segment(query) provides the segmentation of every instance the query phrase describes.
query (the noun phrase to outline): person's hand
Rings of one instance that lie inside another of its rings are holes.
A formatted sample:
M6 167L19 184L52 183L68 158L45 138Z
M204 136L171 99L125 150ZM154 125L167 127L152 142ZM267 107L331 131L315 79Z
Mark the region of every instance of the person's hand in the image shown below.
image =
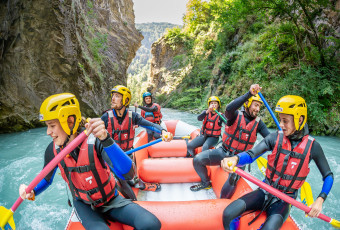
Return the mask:
M173 136L171 132L168 132L164 130L162 130L162 139L166 142L170 142L173 138Z
M212 105L210 105L206 112L207 114L212 112L213 110L214 112L214 106Z
M315 201L310 207L311 207L311 210L307 215L313 218L318 216L321 212L322 211L322 207L324 200L322 197L318 197Z
M229 173L233 173L233 168L237 165L238 161L238 157L236 156L232 156L234 157L228 157L224 158L221 162L221 168L225 171Z
M138 107L138 103L136 101L134 105L136 107Z
M262 88L262 87L259 86L259 84L254 84L250 86L250 90L249 90L252 95L254 96L263 89Z
M104 122L99 118L91 118L88 123L85 124L86 130L87 128L87 133L88 135L91 133L96 137L101 140L105 140L107 137L107 131L106 131Z
M34 200L35 195L33 191L29 192L31 193L26 193L26 189L28 186L24 184L21 184L19 188L19 193L20 197L24 200L27 199Z

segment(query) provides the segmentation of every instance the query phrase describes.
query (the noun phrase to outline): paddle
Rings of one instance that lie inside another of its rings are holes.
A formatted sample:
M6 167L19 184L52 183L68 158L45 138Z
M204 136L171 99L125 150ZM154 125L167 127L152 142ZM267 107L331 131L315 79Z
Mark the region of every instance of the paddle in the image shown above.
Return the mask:
M158 138L160 139L157 139L144 145L138 147L130 150L126 152L124 152L128 155L129 155L134 152L138 151L145 148L158 143L162 141L162 138Z
M223 117L221 113L219 113L214 107L214 110L224 122L226 125L227 121L224 117Z
M294 206L300 209L306 213L310 212L311 208L296 200L283 193L267 184L261 181L247 173L237 167L234 167L233 170L236 173L240 176L259 186L260 187L273 195ZM335 228L339 229L340 227L340 222L337 220L331 218L321 213L318 216L318 218L325 221L329 223ZM232 162L228 162L228 165L231 166Z
M68 154L74 149L78 146L87 138L86 130L80 134L61 151L52 161L47 164L44 168L33 180L28 186L26 189L26 193L30 193L41 180L56 167L59 162ZM22 203L23 199L19 196L19 197L13 205L9 210L2 206L0 208L0 227L5 230L16 229L13 217L13 215L16 210L20 205Z
M191 139L191 136L189 135L185 136L174 136L173 139L174 140L189 139Z
M301 195L301 200L303 203L307 203L308 206L310 206L314 201L310 184L309 183L305 181L301 188L301 192L300 197ZM274 114L269 105L263 96L261 92L258 92L258 94L262 100L272 117L277 126L280 131L282 131L282 130L277 119ZM267 162L265 165L265 169L266 168Z

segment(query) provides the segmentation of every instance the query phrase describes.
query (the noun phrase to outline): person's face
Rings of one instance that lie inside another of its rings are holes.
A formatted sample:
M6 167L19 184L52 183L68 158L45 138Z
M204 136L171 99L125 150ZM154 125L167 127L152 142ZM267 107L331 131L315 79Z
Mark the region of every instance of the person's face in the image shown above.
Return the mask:
M120 109L122 106L122 102L123 96L121 94L117 93L113 93L112 95L111 104L111 108L114 109Z
M262 103L257 101L252 101L252 102L249 108L249 112L250 116L255 117L257 116L259 112L262 105Z
M216 101L211 101L209 105L216 109L218 109L219 105L220 104Z
M280 126L285 136L289 136L293 134L296 130L294 123L294 119L293 115L279 113L280 122Z
M54 119L54 120L45 121L45 123L47 126L47 135L51 136L53 140L54 144L59 145L57 146L62 146L65 142L67 138L67 134L62 128L60 123L58 119Z
M146 104L150 104L152 101L151 96L148 96L144 98Z

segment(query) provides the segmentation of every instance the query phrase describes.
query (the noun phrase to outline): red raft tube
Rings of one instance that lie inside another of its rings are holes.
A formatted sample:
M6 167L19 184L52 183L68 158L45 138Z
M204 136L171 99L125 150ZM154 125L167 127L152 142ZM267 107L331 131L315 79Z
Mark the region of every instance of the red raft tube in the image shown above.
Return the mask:
M217 230L223 230L222 215L224 209L234 200L247 193L253 190L242 177L238 182L236 191L231 199L220 199L181 201L135 201L140 205L156 215L162 224L162 230L187 230L189 229L202 230L212 229ZM193 158L186 158L187 151L186 142L191 140L174 140L170 142L161 142L147 148L137 151L135 155L138 176L144 181L148 182L167 183L185 183L200 182L200 179L193 167ZM192 139L199 135L199 129L181 121L175 120L163 121L167 129L176 137L190 135ZM228 177L228 173L224 172L219 166L208 166L208 172L211 179L212 187L216 197L220 197L221 189ZM249 226L248 223L253 220L259 211L245 215L240 219L239 226L239 230L255 230L259 229L265 220L266 214L262 213L256 221ZM67 230L79 230L84 229L73 211L66 227ZM301 229L290 216L285 222L281 229L284 230L296 230ZM141 146L147 143L147 134L143 130L136 138L135 147ZM134 228L115 222L110 222L110 229L115 230L129 230ZM201 147L196 150L199 155ZM137 197L138 190L134 189Z

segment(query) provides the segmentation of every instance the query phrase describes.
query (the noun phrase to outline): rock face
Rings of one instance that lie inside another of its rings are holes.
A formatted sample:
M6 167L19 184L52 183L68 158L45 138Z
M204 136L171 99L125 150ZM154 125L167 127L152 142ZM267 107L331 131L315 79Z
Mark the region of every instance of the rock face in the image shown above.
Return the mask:
M186 66L184 70L182 68L184 63L186 59L186 51L183 45L178 44L175 50L167 44L164 36L152 45L151 52L152 56L150 73L148 85L148 90L153 93L162 94L168 94L172 92L183 79L185 75L190 69L190 65Z
M109 108L109 99L110 89L116 84L126 84L126 71L141 43L143 36L135 29L133 6L132 0L100 0L96 1L76 0L53 1L39 0L30 1L22 0L0 1L0 133L21 130L41 125L38 119L40 105L45 98L53 94L67 92L75 94L80 101L82 116L100 116L101 112Z

